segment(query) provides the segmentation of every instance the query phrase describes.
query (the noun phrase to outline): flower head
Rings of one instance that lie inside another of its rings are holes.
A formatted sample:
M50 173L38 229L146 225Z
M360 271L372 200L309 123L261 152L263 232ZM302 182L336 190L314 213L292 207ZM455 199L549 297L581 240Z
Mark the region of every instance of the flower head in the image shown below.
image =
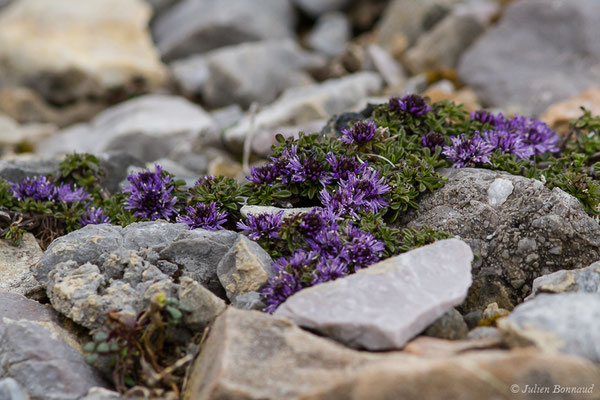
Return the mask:
M454 161L453 167L456 168L463 167L479 163L490 163L489 157L492 151L492 146L481 138L480 134L475 134L471 140L464 133L458 137L451 137L452 144L449 146L445 146L442 153L450 160Z
M522 139L532 150L535 155L539 155L548 152L556 152L559 150L557 145L559 140L557 134L544 123L538 120L516 115L513 118L506 120L505 126L511 131L520 135Z
M289 160L290 177L291 181L300 183L305 182L319 182L324 186L330 182L329 173L325 171L322 163L313 158L301 158L297 156Z
M238 222L237 225L238 229L248 232L248 237L253 240L258 240L262 238L279 238L279 232L281 227L283 212L282 210L274 214L265 213L256 215L248 214L248 217L245 222Z
M490 124L491 126L495 126L500 123L504 120L504 115L500 114L496 116L488 111L484 110L480 110L470 113L471 120L486 124Z
M303 215L299 227L304 234L309 238L313 238L320 232L325 229L327 229L334 223L338 216L331 213L332 211L321 208L315 208L309 212Z
M342 241L338 232L338 226L334 224L328 228L323 229L312 237L305 240L311 249L319 254L323 258L335 258L341 253L342 247Z
M19 200L23 200L26 198L33 198L34 200L51 201L55 199L56 195L56 187L51 183L47 177L42 175L32 178L28 177L19 183L12 183L11 185L13 192L13 196Z
M443 136L437 133L433 132L428 132L430 133L425 134L422 139L422 144L423 146L429 148L434 153L437 147L442 147L446 144L445 140Z
M384 243L374 238L372 234L362 231L350 223L345 230L345 233L348 239L344 244L344 248L341 257L344 258L347 264L352 264L354 270L364 268L379 261L385 247Z
M492 147L492 151L499 150L504 154L515 154L518 159L528 159L533 153L533 149L528 144L524 142L521 136L516 133L510 132L506 130L497 130L493 131L484 131L481 135L484 141L488 143Z
M414 116L422 116L432 110L423 97L415 94L405 95L403 98L392 97L388 103L388 108L392 110L399 111L403 111L410 114Z
M261 293L266 302L267 306L265 310L268 313L273 313L279 305L292 295L310 284L314 268L314 263L318 256L316 253L306 251L301 249L288 258L280 258L272 264L272 270L274 274L270 277L266 286ZM306 277L309 277L308 283Z
M365 120L363 121L357 121L351 129L343 128L341 130L342 135L341 140L348 144L355 143L359 145L366 143L373 139L375 135L377 126L373 120Z
M315 268L313 282L312 280L311 285L316 285L318 284L336 280L349 274L348 269L346 262L338 257L336 258L324 259L320 259Z
M160 165L155 164L155 172L145 171L130 175L126 179L132 184L124 189L123 193L129 193L125 208L134 211L134 215L138 217L153 220L161 218L168 219L176 212L174 207L177 200L171 193L173 189L172 182L172 178L168 175L162 177L162 169Z
M221 212L216 209L216 203L212 202L208 205L207 205L198 201L194 207L190 206L185 207L186 215L179 216L177 219L178 222L186 223L191 231L198 228L213 231L225 229L221 226L226 223L228 214L225 210Z
M250 176L245 177L249 180L254 182L258 184L272 184L280 175L278 168L276 168L275 164L269 162L264 165L260 167L251 167Z
M68 203L79 201L83 201L89 199L89 194L82 187L78 188L72 189L70 185L62 184L54 189L56 194L55 196L57 201L64 201Z
M332 168L331 177L336 180L344 179L348 179L349 174L355 174L362 173L369 165L365 163L359 164L355 157L340 156L339 159L332 153L328 153L325 160L329 163Z
M110 217L106 215L100 207L96 208L97 207L87 207L86 214L82 216L79 220L80 225L83 227L87 225L94 224L99 224L110 223L111 221Z

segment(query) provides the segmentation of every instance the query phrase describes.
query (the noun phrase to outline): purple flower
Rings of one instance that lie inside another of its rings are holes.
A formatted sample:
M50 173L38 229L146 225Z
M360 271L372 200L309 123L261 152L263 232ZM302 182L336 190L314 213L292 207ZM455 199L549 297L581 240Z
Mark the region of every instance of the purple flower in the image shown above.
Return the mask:
M94 224L99 224L110 223L111 221L110 217L106 215L100 207L96 208L97 207L87 207L86 214L82 216L79 220L80 225L83 227L87 225Z
M377 126L373 120L365 120L363 121L357 121L351 129L341 128L342 137L341 138L342 141L348 144L357 143L355 144L361 145L366 143L373 139L375 135Z
M434 153L437 147L442 147L446 144L445 140L442 135L439 134L434 132L430 132L426 134L425 134L422 139L422 144L423 146L429 148Z
M402 98L392 97L388 103L388 108L395 111L403 111L410 114L414 116L422 116L432 110L423 97L415 94L410 94L405 96Z
M320 197L321 201L325 208L334 214L343 215L350 215L358 219L357 211L364 211L376 213L383 207L388 205L387 201L384 195L391 190L390 186L385 183L385 179L380 176L377 170L370 168L366 168L364 172L360 174L350 174L347 180L340 180L338 189L333 195L325 190L321 190Z
M305 240L311 249L316 252L323 258L335 258L342 252L342 242L339 234L337 225L333 224L331 227L323 229L311 238Z
M345 230L345 233L348 238L347 242L344 243L344 248L341 257L349 264L353 264L353 270L364 268L379 261L385 247L384 243L376 239L369 233L362 231L353 225L349 224Z
M338 257L339 258L320 259L315 268L313 282L312 280L311 285L316 285L318 284L336 280L337 279L348 275L348 270L346 262L342 259Z
M155 172L145 171L130 175L126 179L132 184L122 191L129 194L126 200L126 209L134 210L134 215L138 217L153 220L161 218L168 219L176 212L174 207L177 201L176 197L170 193L173 189L172 178L168 175L163 178L161 166L155 164Z
M321 208L315 208L309 212L303 215L299 227L302 231L309 238L313 238L321 231L328 228L335 220L336 216L328 212Z
M14 183L10 183L13 191L13 196L19 200L23 200L27 198L33 198L34 200L51 201L55 199L56 193L56 187L49 181L47 177L42 175L37 177L32 178L28 177L18 184Z
M195 207L189 206L185 207L186 215L179 216L177 219L178 222L186 223L191 231L198 228L212 231L225 229L222 226L227 220L228 213L225 211L221 212L216 209L216 203L212 202L208 205L197 201Z
M79 201L83 201L89 199L89 194L82 188L76 188L74 191L70 186L70 185L62 184L55 189L56 195L56 200L60 201L64 201L68 203Z
M321 162L313 158L300 158L297 156L289 160L290 177L291 181L299 183L306 182L319 182L324 186L330 182L329 174L325 171Z
M478 163L490 163L489 156L492 151L492 146L481 138L480 134L475 134L472 139L468 139L466 135L463 134L458 137L451 137L452 145L444 147L442 154L454 162L452 167L456 168L468 166Z
M260 167L251 167L250 176L245 177L249 180L254 182L258 184L271 184L280 176L280 172L274 163L267 162L266 164Z
M532 150L535 155L539 155L548 152L556 152L559 150L557 145L559 140L557 134L544 123L538 120L516 115L512 118L506 121L506 125L510 131L518 133L526 144L531 147Z
M480 122L484 124L490 124L491 126L495 126L500 123L504 120L504 115L500 114L496 116L488 111L484 110L480 110L470 113L470 118L474 121Z
M275 214L264 213L256 215L248 214L248 217L245 222L237 222L237 228L248 232L248 237L253 240L258 240L261 238L271 238L275 239L279 238L279 233L281 226L283 213L283 209Z
M332 168L331 177L337 180L344 179L348 179L350 173L356 174L364 172L368 165L367 163L359 164L355 157L340 156L338 160L333 153L328 153L326 157L326 161L330 164Z
M528 159L533 153L533 149L528 144L523 141L521 136L516 133L514 133L504 130L498 130L494 131L484 131L481 135L484 141L488 143L492 147L492 151L501 150L503 154L515 154L518 159Z
M268 313L273 313L279 305L292 295L310 284L313 279L314 262L318 257L317 253L305 251L301 249L288 258L280 258L272 264L272 270L274 274L270 277L266 286L261 293L267 304L265 311ZM309 279L307 283L306 275Z

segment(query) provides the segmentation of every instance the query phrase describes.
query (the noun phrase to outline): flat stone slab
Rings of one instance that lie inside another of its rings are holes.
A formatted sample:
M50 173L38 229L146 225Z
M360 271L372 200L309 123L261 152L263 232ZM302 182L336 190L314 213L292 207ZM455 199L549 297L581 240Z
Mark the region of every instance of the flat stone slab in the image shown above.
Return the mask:
M545 351L560 352L587 358L600 364L600 295L593 293L562 293L560 294L541 294L515 308L509 316L499 322L498 327L505 343L512 347L526 346L533 344Z
M453 307L462 303L472 282L471 271L472 252L467 244L457 239L448 239L393 257L362 270L353 275L306 289L293 295L273 313L279 317L287 317L299 325L316 331L352 347L375 350L398 349Z

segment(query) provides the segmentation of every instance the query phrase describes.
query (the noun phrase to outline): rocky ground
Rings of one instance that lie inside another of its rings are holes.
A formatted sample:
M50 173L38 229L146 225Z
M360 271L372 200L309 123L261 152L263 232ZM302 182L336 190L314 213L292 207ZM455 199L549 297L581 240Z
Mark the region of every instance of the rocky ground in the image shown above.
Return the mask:
M549 187L544 180L468 164L469 168L439 168L436 172L446 180L438 190L419 190L418 205L401 212L395 227L444 231L449 238L393 255L351 275L298 291L269 315L261 291L275 275L273 250L240 229L203 230L166 218L124 224L91 224L59 237L41 238L25 232L18 245L0 239L0 399L102 400L128 398L203 399L600 399L600 225L583 198L589 194ZM393 96L418 93L434 102L450 100L464 105L465 111L489 110L538 118L564 137L583 107L600 116L600 2L594 0L221 0L0 0L0 178L9 182L64 173L59 166L66 153L95 153L105 173L101 187L112 194L128 186L127 177L158 164L191 187L204 175L229 176L241 182L270 155L278 133L287 138L313 132L340 136L341 130ZM264 213L276 216L280 209L247 204L239 210L241 219ZM0 228L7 239L17 221L1 206ZM312 208L289 208L283 217L303 218ZM130 360L142 358L135 375ZM102 355L119 355L116 365ZM113 350L117 338L127 345Z

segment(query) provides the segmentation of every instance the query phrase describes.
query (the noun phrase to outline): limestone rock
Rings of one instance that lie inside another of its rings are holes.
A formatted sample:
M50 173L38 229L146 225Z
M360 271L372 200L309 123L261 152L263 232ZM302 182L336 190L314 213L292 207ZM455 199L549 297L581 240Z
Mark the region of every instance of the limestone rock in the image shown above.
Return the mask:
M568 99L549 106L543 114L540 119L554 129L562 133L566 133L570 122L577 119L584 114L580 108L583 107L590 111L594 115L600 115L600 88L591 88L575 96Z
M461 314L454 308L447 312L430 325L424 333L426 336L454 340L466 338L469 332L468 327Z
M180 305L190 312L184 313L184 323L189 327L196 331L202 331L215 317L226 309L225 302L216 296L197 282L185 276L181 281L178 294Z
M600 262L595 262L587 267L579 269L569 270L562 270L536 278L533 283L532 294L528 298L536 295L540 293L560 293L567 292L600 293Z
M65 400L78 399L87 393L90 388L96 386L105 386L106 382L100 377L98 372L86 363L75 338L59 326L58 315L50 309L36 302L17 294L0 292L0 376L8 376L14 379L24 391L34 399Z
M23 154L0 160L0 177L14 183L19 182L28 177L33 177L41 175L58 174L59 159L55 157L43 157Z
M45 154L57 154L77 152L88 152L95 153L107 151L127 149L130 154L143 161L152 161L178 153L189 152L192 145L213 143L217 141L216 128L208 113L198 106L180 97L165 95L146 95L121 103L106 110L92 120L90 124L80 124L66 129L37 145L38 153Z
M511 310L530 293L533 281L537 277L562 269L580 268L600 259L600 225L585 213L577 199L556 188L549 190L539 181L502 172L479 169L462 168L458 169L445 169L438 171L449 178L443 187L422 197L418 210L409 211L400 221L401 225L414 228L429 226L461 237L478 256L473 265L473 284L466 302L459 309L465 313L484 308L495 301L501 308ZM504 199L511 187L505 180L513 184L512 192Z
M32 268L42 256L42 250L33 235L27 232L23 236L19 247L12 246L7 240L0 240L0 292L10 292L25 295L41 289L40 285L35 279L32 274Z
M312 30L307 38L307 43L310 48L327 56L334 57L340 55L344 50L345 46L351 37L351 27L347 17L342 12L330 12L319 17Z
M98 328L105 322L107 313L113 309L136 316L148 304L154 295L163 291L168 297L184 296L186 304L191 302L200 314L189 315L193 327L211 320L206 315L219 313L221 302L213 296L225 297L225 292L219 282L216 270L221 259L231 247L237 237L235 233L228 231L211 232L198 229L190 231L185 224L172 224L158 221L132 224L124 228L112 225L89 225L55 240L48 248L36 266L34 273L39 282L44 285L53 307L76 322L91 329ZM187 282L184 278L190 278L214 293L210 295ZM199 309L198 299L207 301L203 309Z
M422 34L431 29L445 17L451 10L453 6L462 0L392 0L389 4L384 12L382 17L376 27L377 37L377 44L381 46L394 56L398 56L406 49L413 45Z
M240 235L232 247L221 260L217 268L217 273L220 282L227 294L227 298L231 301L234 306L237 306L237 297L252 292L256 292L265 285L271 273L271 258L265 250L257 243L245 237Z
M579 386L587 388L600 381L600 369L587 360L558 354L546 354L530 349L517 349L509 351L485 350L496 345L494 341L444 341L427 337L428 345L416 346L411 342L413 352L371 353L354 351L300 329L288 321L254 311L244 311L230 308L218 317L190 371L188 383L182 396L184 400L227 398L278 400L305 399L322 400L345 399L356 400L363 399L436 400L447 398L470 400L511 398L510 387L516 383L531 383L532 376L544 376L544 385ZM577 398L592 400L597 393L592 392ZM523 399L538 399L540 394L525 395Z
M279 126L294 125L329 117L334 114L344 111L358 104L360 100L379 91L382 85L381 78L372 72L361 72L338 79L329 80L322 83L303 87L288 88L275 102L258 112L254 118L247 116L236 125L225 132L223 136L225 142L234 151L241 152L244 140L249 131L253 130L255 138L260 136L258 132ZM274 143L273 136L270 143Z
M1 147L7 150L12 150L18 145L23 144L27 144L31 145L52 135L57 129L57 127L51 124L29 123L23 124L19 124L11 118L0 113L0 147Z
M557 351L590 359L596 363L600 363L600 296L595 293L562 293L560 294L541 294L517 307L508 317L499 322L499 330L505 342L511 346L525 346L533 344L545 351Z
M462 303L471 284L471 269L472 253L466 244L455 238L434 243L382 261L352 275L305 289L291 296L275 311L274 315L288 318L303 327L308 328L353 347L375 350L398 349L403 347L407 341L419 333L453 307Z
M266 214L275 214L283 210L282 218L287 218L311 212L314 209L311 207L289 208L281 208L270 206L246 205L241 207L240 212L243 217L246 218L251 214L253 215Z
M461 80L474 89L485 106L516 108L524 114L539 115L551 104L568 98L597 85L600 78L600 69L596 68L600 60L600 44L597 40L597 27L600 22L600 3L594 0L558 0L550 2L543 0L521 0L508 5L498 25L490 29L464 54L459 65L459 73Z
M177 4L158 17L155 22L153 31L158 47L164 59L171 60L205 52L219 47L264 39L292 37L295 23L295 16L289 0L257 0L250 2L243 0L186 0Z
M297 6L303 11L311 16L316 17L328 12L341 10L354 2L356 0L293 0L296 6Z
M6 378L0 379L0 399L13 400L29 400L29 396L25 393L19 385L14 379L9 377L10 378Z
M92 0L74 3L68 0L57 0L50 3L44 0L25 0L12 3L0 15L0 71L5 85L26 85L41 93L45 98L54 103L67 103L88 97L106 97L119 91L128 94L150 90L162 85L166 76L166 69L161 63L150 39L147 26L151 14L150 7L142 0Z
M180 60L172 65L176 79L183 88L193 89L190 94L199 96L204 104L211 108L222 107L235 103L247 109L254 101L260 105L270 103L288 87L299 86L313 83L312 79L304 70L317 67L325 63L323 59L300 48L298 44L289 38L248 43L224 47L189 59ZM201 79L202 73L206 77ZM187 83L188 78L192 81Z

